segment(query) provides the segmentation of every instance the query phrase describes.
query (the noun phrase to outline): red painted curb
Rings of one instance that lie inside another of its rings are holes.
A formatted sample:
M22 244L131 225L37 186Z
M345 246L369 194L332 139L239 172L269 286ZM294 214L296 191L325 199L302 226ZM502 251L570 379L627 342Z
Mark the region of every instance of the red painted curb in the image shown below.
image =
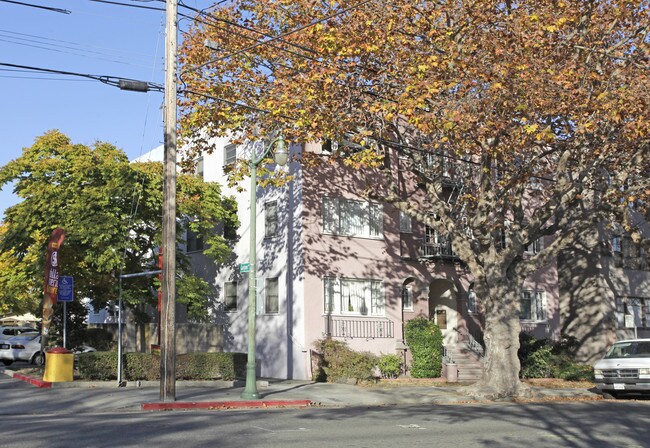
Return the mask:
M51 388L52 384L51 382L48 382L30 377L22 374L17 373L13 373L13 378L26 382L27 382L39 388Z
M309 400L256 400L252 401L231 401L209 402L174 402L166 403L162 402L156 403L142 403L142 410L153 411L178 410L189 409L231 409L254 408L289 407L307 407L313 403Z

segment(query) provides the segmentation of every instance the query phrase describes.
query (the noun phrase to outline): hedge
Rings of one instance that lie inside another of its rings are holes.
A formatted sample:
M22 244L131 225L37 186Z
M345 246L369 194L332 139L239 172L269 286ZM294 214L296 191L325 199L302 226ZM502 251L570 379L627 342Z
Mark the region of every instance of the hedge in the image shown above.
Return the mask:
M443 338L440 328L432 321L423 317L418 317L406 322L404 330L405 338L410 349L413 359L411 367L411 375L415 378L436 378L441 376L443 344Z
M247 358L246 354L219 352L215 353L191 353L178 355L176 359L176 380L231 380L244 377ZM117 380L117 371L118 357L116 352L91 352L79 354L77 358L80 378L86 380ZM142 380L160 380L160 356L149 353L125 353L123 359L123 378L129 381Z

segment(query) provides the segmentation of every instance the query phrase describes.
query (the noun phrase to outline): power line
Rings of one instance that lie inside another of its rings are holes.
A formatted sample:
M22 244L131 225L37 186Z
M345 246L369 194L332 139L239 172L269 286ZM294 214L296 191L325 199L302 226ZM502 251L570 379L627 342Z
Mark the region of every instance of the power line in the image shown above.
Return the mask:
M85 52L128 58L140 58L147 53L135 52L127 52L111 48L94 45L80 44L76 42L52 38L52 37L30 34L4 29L0 29L0 36L12 39L20 40L53 46L57 46ZM58 45L60 44L68 44L66 45ZM84 47L89 48L91 49L85 49Z
M51 7L48 7L40 5L26 3L20 2L13 0L0 0L0 2L4 2L9 3L30 7L47 10L53 12L61 13L65 14L69 14L72 12L71 11L63 9Z
M5 63L0 62L0 66L29 70L37 72L75 76L96 80L111 86L118 87L123 90L140 91L140 92L155 91L163 92L164 88L162 85L155 83L105 75L100 75L86 74L59 70Z

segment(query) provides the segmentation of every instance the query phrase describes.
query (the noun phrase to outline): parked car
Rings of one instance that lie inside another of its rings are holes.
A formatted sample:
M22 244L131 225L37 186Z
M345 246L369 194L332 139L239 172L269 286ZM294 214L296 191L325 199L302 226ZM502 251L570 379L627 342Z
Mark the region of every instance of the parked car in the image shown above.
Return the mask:
M40 333L32 331L31 333L24 333L18 336L15 336L5 341L0 342L0 361L5 365L10 365L15 361L26 361L39 366L43 365L45 359L44 354L41 350L41 340Z
M626 393L650 393L650 339L633 339L616 342L607 352L604 358L594 365L594 371L596 387L604 393L616 397Z
M24 333L32 333L38 331L34 328L29 326L0 326L0 341L4 341L15 336L20 335Z

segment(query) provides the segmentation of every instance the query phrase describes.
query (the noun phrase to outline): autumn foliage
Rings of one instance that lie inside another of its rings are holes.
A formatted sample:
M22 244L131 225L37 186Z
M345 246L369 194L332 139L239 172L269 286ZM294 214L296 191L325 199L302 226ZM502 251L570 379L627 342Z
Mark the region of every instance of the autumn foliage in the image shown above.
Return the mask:
M343 149L338 153L358 169L378 163L390 179L396 168L388 154L398 152L412 173L426 180L426 208L401 196L396 189L367 191L423 222L450 235L455 252L469 266L485 308L488 355L484 380L498 396L519 393L517 349L518 323L518 289L526 276L550 263L582 233L603 222L617 222L640 243L648 240L637 224L647 216L650 119L648 1L591 0L456 1L367 0L336 2L305 0L239 0L198 16L182 47L181 130L195 151L210 150L210 137L229 134L251 139L279 132L296 142L353 141L355 150ZM440 185L440 175L421 168L451 164L464 174L462 193L453 201ZM554 241L533 257L522 257L525 248L542 236L552 236ZM509 233L509 248L499 244L505 231Z

